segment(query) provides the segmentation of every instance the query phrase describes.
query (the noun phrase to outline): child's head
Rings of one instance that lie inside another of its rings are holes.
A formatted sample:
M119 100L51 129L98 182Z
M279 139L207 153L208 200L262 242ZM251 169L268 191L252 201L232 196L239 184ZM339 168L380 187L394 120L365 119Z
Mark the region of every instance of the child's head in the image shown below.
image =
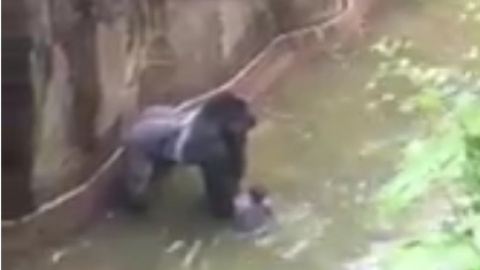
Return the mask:
M253 200L253 202L257 204L261 204L263 201L268 195L268 193L266 189L263 185L259 184L257 184L250 186L248 189L248 191Z

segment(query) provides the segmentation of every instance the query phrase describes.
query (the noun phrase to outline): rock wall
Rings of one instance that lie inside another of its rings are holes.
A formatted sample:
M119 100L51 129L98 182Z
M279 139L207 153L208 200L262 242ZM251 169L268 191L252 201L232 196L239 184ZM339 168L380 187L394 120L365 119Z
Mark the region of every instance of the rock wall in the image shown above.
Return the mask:
M153 27L149 36L151 40L145 49L147 57L144 67L139 79L141 85L140 104L148 104L165 98L165 93L176 101L212 88L232 75L269 42L277 33L267 1L209 0L196 1L190 0L165 0L161 9L163 13L159 15L159 24Z
M140 106L157 102L173 102L209 89L225 80L241 67L271 40L277 31L267 1L207 0L195 1L189 0L25 0L24 17L30 28L25 37L31 41L31 46L27 52L30 63L26 83L31 85L30 92L34 95L33 118L29 125L33 130L32 171L29 177L34 202L37 206L80 184L105 160L117 144L122 117L131 114ZM13 148L24 142L18 142ZM8 110L4 115L10 115Z
M328 17L335 11L337 5L341 0L270 0L270 6L275 18L275 22L280 32L286 32L303 26L321 22L324 19Z
M21 1L5 1L2 5L2 127L2 218L14 218L24 213L32 211L34 207L30 187L31 170L33 159L33 130L32 126L33 120L34 97L29 80L29 63L28 54L32 44L29 35L28 23L22 19L27 15L25 2Z

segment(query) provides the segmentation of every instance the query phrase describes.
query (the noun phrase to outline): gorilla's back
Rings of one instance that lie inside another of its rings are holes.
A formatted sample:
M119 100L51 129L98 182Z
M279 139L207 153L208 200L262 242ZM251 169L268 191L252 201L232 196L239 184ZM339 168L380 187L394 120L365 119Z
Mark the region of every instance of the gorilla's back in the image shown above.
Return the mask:
M152 158L157 159L161 157L172 157L173 155L174 142L180 131L181 127L174 118L166 117L160 118L151 118L142 120L136 123L124 139L126 144L143 152L144 152Z
M192 129L200 108L185 112L179 111L172 107L162 106L153 106L145 109L140 116L139 119L125 136L124 142L128 145L144 152L152 158L157 159L161 158L173 161L180 161L180 156L179 152L183 153L185 144L192 138Z

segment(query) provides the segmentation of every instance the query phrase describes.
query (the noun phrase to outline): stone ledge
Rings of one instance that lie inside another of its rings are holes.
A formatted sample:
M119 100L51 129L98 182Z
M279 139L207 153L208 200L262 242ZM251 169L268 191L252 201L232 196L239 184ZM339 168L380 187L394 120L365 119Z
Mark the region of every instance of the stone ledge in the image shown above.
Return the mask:
M9 254L13 255L35 249L37 247L58 240L72 232L76 231L82 228L95 218L103 214L106 200L108 191L107 187L115 177L122 160L123 153L123 149L117 149L87 181L72 190L41 206L36 211L17 220L11 221L2 221L2 254L5 255Z

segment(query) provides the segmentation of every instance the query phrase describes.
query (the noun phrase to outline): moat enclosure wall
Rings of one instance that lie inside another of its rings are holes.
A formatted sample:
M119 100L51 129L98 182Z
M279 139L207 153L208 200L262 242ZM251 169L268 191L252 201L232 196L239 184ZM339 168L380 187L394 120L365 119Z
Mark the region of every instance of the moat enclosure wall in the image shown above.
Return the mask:
M365 16L371 11L373 0L195 0L6 0L3 4L2 49L4 53L2 91L3 160L2 209L3 254L22 252L57 239L81 228L103 213L108 183L114 179L122 157L122 150L119 146L119 136L125 125L140 108L158 102L176 104L186 99L217 91L234 91L251 101L300 58L330 50L334 42L346 42L362 33Z

